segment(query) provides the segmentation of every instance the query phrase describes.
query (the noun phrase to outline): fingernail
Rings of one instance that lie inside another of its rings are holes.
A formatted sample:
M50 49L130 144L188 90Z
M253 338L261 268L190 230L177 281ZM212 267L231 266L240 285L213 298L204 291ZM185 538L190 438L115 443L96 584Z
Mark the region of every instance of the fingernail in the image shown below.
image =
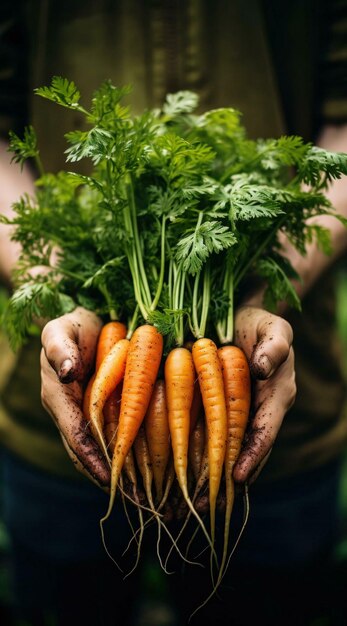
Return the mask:
M64 382L68 382L71 380L72 374L72 364L73 366L71 359L67 359L65 360L64 360L60 368L59 373L58 375L60 380Z

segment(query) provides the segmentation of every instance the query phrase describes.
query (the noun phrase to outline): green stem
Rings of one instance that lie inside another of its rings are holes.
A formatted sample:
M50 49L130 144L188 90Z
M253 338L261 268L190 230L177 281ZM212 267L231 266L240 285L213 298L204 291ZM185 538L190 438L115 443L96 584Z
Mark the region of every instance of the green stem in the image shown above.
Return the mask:
M137 270L136 257L134 261L134 259L130 252L128 258L129 265L131 274L132 274L133 283L135 298L138 306L144 319L147 320L148 314L148 308L143 301L141 291L140 281L139 278L139 274Z
M198 317L199 295L198 291L200 279L200 272L198 272L195 277L194 282L193 290L192 307L191 317L192 319L193 333L196 339L201 338Z
M135 308L135 310L131 319L129 323L128 324L128 330L126 338L129 339L130 339L135 329L136 329L139 312L139 306L138 304Z
M176 342L178 346L182 346L184 342L184 322L183 315L180 315L177 325ZM183 311L184 301L186 277L185 273L181 272L180 288L179 292L179 296L178 309Z
M133 184L131 178L130 181L127 185L127 195L130 211L131 228L134 244L134 252L136 256L139 271L141 279L140 284L142 296L147 308L151 306L152 299L143 262L143 258L141 244L138 230L137 221L136 209Z
M203 285L202 306L200 322L200 336L204 337L206 333L206 328L209 309L210 303L211 285L210 276L210 265L209 261L207 261L204 272L203 277Z
M180 302L181 296L181 287L182 273L181 269L176 267L175 263L173 261L173 269L172 276L173 280L172 287L172 309L175 310L179 309ZM179 345L181 331L179 321L175 321L175 340L177 345Z
M161 228L161 252L160 273L156 293L151 305L149 309L153 312L156 308L160 298L164 282L165 264L166 235L166 218L167 217L163 216Z
M105 286L99 286L100 291L104 297L109 308L109 315L111 320L118 320L119 318L117 311L111 305L111 298L107 289Z
M234 286L233 275L231 271L228 272L229 276L228 289L229 303L227 320L226 335L226 343L232 343L233 339L234 331Z
M233 339L234 325L234 280L233 273L230 266L227 266L225 272L223 282L223 289L224 293L228 296L228 301L229 301L227 314L225 318L217 323L216 328L217 333L219 340L219 342L223 345L230 343L232 343Z
M169 307L174 311L178 310L183 311L186 281L186 276L181 267L177 267L175 261L171 258L169 266L168 277ZM174 322L174 330L175 342L177 346L182 346L184 342L184 324L183 315L179 314Z
M36 166L37 169L40 177L44 176L45 172L40 156L39 151L38 151L35 156L34 158Z
M174 280L173 276L174 272L174 263L172 259L170 259L168 273L168 294L169 304L170 308L173 308L173 288Z
M144 319L147 319L149 306L143 300L141 286L140 273L138 267L138 261L134 244L133 245L134 239L133 226L128 206L124 206L124 223L125 229L131 242L126 247L126 253L128 260L130 271L132 276L135 298Z

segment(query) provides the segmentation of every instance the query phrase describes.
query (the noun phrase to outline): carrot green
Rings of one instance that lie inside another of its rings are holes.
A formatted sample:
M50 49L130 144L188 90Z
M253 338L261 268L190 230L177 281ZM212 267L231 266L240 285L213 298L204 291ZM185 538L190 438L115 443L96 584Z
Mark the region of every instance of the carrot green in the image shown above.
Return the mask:
M347 155L319 149L296 136L251 140L242 125L240 112L230 108L198 112L198 95L187 91L168 95L161 110L148 110L135 117L124 103L131 87L117 88L106 80L95 93L89 106L82 105L80 93L72 81L55 76L50 85L36 90L37 95L81 114L85 128L66 133L66 171L54 173L44 171L34 129L28 126L22 139L11 132L10 145L14 160L22 165L26 159L33 159L38 173L35 197L23 196L14 206L15 214L12 220L1 217L2 222L14 225L13 239L21 243L22 252L14 277L16 289L3 316L3 323L15 348L23 342L35 317L53 318L82 305L103 315L125 321L133 329L141 322L153 323L164 336L166 353L173 345L183 345L186 335L216 337L221 344L233 339L233 311L246 285L255 279L266 282L265 304L271 308L281 299L298 308L301 304L291 282L296 273L282 255L279 233L283 232L303 255L307 242L315 238L325 252L329 252L329 232L306 222L308 218L325 213L336 214L323 192L330 181L347 173ZM78 161L85 161L84 176L73 169ZM30 271L34 265L43 269L33 278Z

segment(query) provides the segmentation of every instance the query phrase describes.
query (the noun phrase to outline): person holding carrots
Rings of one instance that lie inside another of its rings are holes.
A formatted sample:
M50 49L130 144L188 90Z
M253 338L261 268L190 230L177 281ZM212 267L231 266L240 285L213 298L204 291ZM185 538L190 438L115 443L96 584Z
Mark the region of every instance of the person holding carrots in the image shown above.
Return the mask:
M4 132L25 118L26 90L48 82L53 74L67 74L90 93L107 75L117 84L134 82L138 108L161 101L165 92L189 87L200 92L202 108L230 105L244 112L245 124L254 136L271 136L286 132L298 133L333 151L347 151L345 82L332 79L341 69L335 53L341 39L335 35L345 10L344 2L298 3L253 2L245 9L244 2L217 1L212 8L208 2L131 3L119 2L112 7L90 1L73 3L66 11L65 3L41 2L38 11L30 11L32 2L21 2L15 21L12 7L5 7L20 37L9 36L7 42L21 42L18 55L12 57L13 81L5 85L2 112ZM328 553L336 538L336 502L341 456L347 441L347 425L342 413L345 391L334 336L333 273L347 246L345 227L329 219L320 222L332 229L334 253L328 257L312 246L305 257L297 256L288 243L287 252L303 282L297 286L303 298L303 313L280 311L278 316L263 310L261 291L247 297L235 316L236 342L249 359L253 380L255 413L246 443L232 471L238 484L252 483L251 517L230 570L234 614L224 591L222 605L215 600L196 616L197 623L250 624L255 617L269 624L308 623L322 607L312 601L327 584L317 564L328 565ZM106 597L114 578L100 542L97 513L93 518L86 510L104 506L107 496L87 480L78 479L76 469L103 488L110 484L110 471L94 439L82 428L81 387L94 354L101 321L95 314L81 307L43 327L41 362L43 411L39 406L38 340L25 346L3 399L6 411L2 417L1 431L5 449L5 514L13 545L19 613L32 619L35 626L43 622L34 588L31 596L25 589L24 575L30 578L40 562L43 572L53 572L62 588L60 601L47 583L44 589L48 609L52 607L64 626L77 617L94 626L97 613L96 604ZM51 171L62 167L63 131L68 125L63 113L53 118L40 100L31 102L30 120L44 137L43 158ZM4 143L1 158L1 212L10 211L10 205L21 193L32 189L32 173L25 169L23 177L9 160ZM0 266L7 284L18 253L5 226L0 225ZM88 606L81 601L93 569L101 574L106 586ZM346 214L346 180L340 179L332 185L328 194L339 212ZM126 605L137 583L130 578L116 597ZM303 614L307 611L306 622L288 604L289 594L304 601ZM292 328L294 333L298 395L293 409L281 424L296 395ZM25 493L29 496L26 530L20 522ZM115 607L106 607L102 618L114 624ZM75 596L66 590L72 578L81 580ZM120 624L133 619L124 613L124 606L119 609ZM187 590L182 601L191 611ZM193 588L196 593L200 578L197 572ZM31 63L25 68L18 60L25 58ZM126 533L117 517L119 535ZM57 427L46 418L49 412Z

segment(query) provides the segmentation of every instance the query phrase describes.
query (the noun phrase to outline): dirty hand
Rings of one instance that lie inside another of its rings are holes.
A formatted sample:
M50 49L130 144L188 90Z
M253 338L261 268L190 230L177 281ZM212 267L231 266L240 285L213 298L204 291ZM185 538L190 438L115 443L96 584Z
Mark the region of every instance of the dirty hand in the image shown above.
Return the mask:
M76 468L102 487L109 485L110 475L109 467L99 447L92 436L82 412L83 386L91 369L95 354L97 340L102 324L101 320L91 311L78 307L74 311L49 322L45 325L42 334L41 369L42 393L42 404L54 420L60 432L64 444Z
M292 328L286 320L257 307L249 306L243 306L236 312L235 321L235 344L244 351L249 361L253 385L253 394L252 413L243 448L234 469L233 475L236 482L253 481L260 472L267 460L281 426L284 416L294 402L296 393Z

